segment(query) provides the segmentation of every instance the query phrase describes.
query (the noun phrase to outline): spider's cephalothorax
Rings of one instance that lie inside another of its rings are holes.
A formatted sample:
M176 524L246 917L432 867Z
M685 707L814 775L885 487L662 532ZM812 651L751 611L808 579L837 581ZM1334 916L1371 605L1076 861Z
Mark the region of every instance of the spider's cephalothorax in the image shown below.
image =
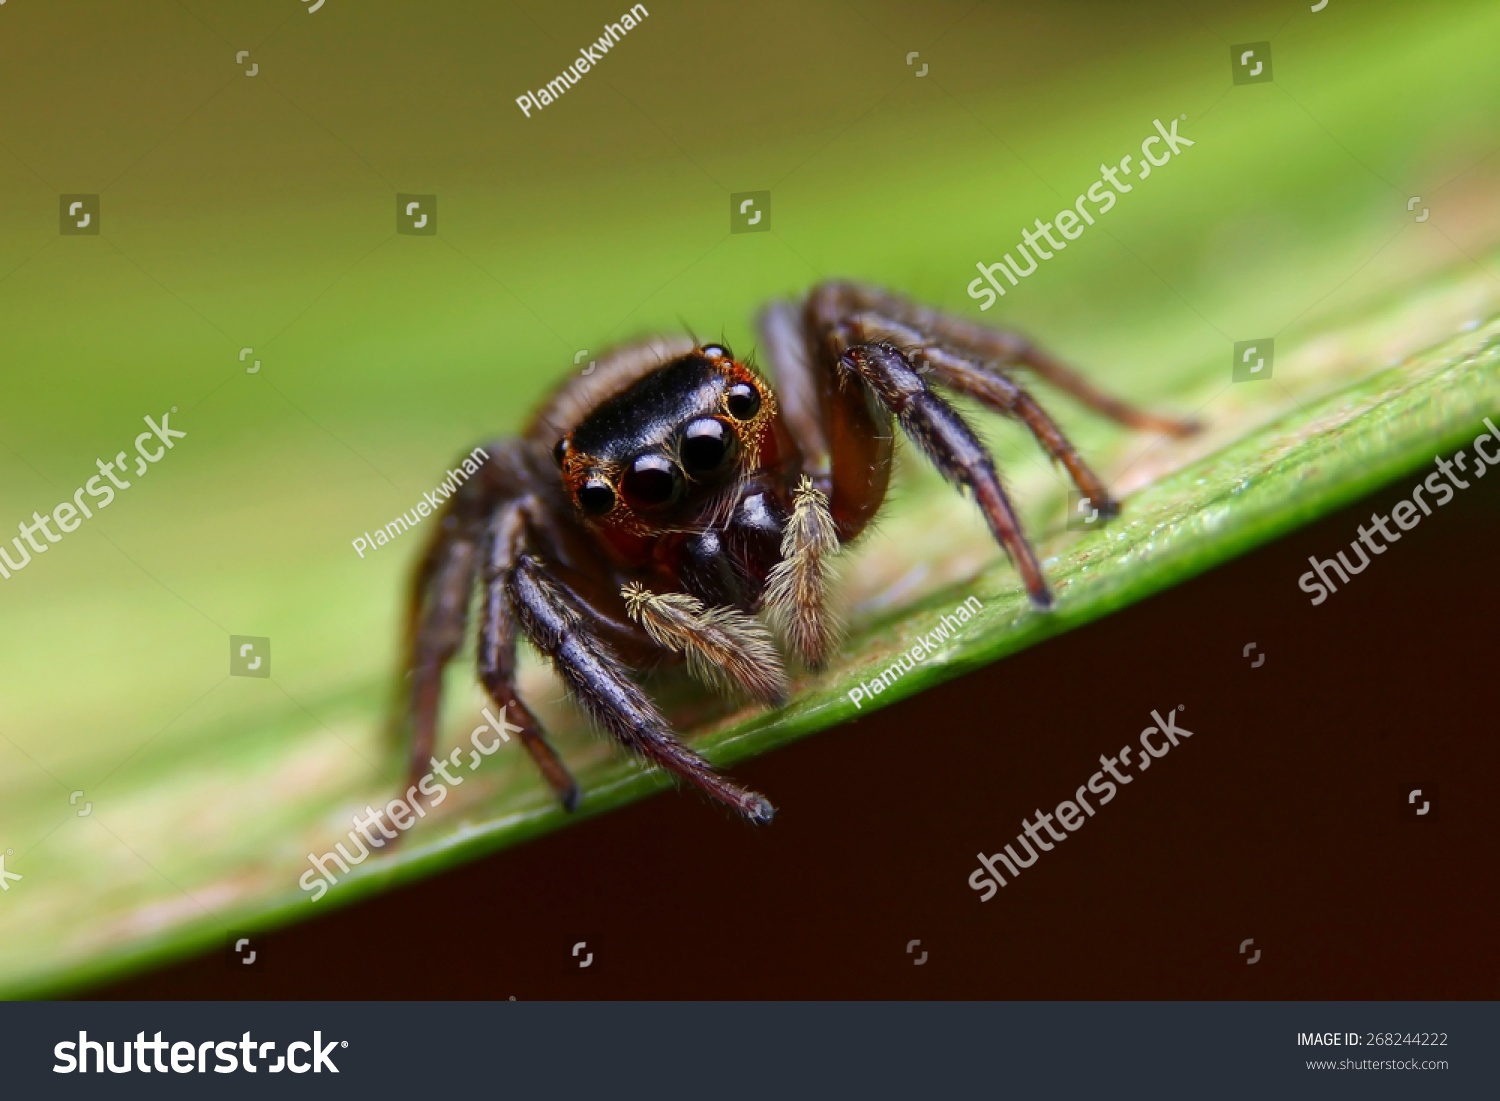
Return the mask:
M1005 372L1022 367L1121 424L1178 436L1194 425L1136 410L1104 394L1028 342L866 287L832 282L815 288L803 304L775 303L759 319L769 383L723 346L663 338L620 348L599 360L596 371L566 382L536 414L522 437L490 444L486 466L454 493L416 572L407 614L407 721L413 734L412 783L429 771L443 667L462 644L472 590L480 585L479 678L497 706L508 707L523 745L570 810L579 800L576 785L515 689L516 643L522 635L545 657L596 723L650 764L661 766L756 821L768 821L774 812L765 798L729 783L676 737L631 672L681 662L699 680L774 705L786 697L786 678L774 637L757 615L763 612L807 668L820 668L834 641L825 601L831 558L866 527L886 496L896 423L953 484L969 490L1037 608L1051 607L1051 595L983 444L940 391L956 392L1022 422L1105 517L1119 506L1036 401Z

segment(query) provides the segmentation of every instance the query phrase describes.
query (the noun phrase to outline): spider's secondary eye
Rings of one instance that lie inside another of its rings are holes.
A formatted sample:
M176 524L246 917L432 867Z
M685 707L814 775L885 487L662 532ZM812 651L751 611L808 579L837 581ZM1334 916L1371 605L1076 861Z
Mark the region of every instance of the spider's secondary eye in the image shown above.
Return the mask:
M681 476L676 467L664 456L657 454L645 454L635 459L626 475L622 488L631 506L649 507L661 507L675 502L683 489Z
M569 449L566 436L558 441L554 448L553 452L554 458L558 466L561 467Z
M614 491L608 483L598 478L590 478L578 491L578 502L583 511L591 515L598 516L607 513L613 508L615 501Z
M716 473L730 463L738 454L738 440L733 431L720 420L712 418L703 418L691 422L684 431L679 453L690 475L701 476Z
M709 358L718 358L733 359L732 354L728 347L720 344L705 345L702 349L702 353Z
M728 410L738 420L748 420L753 418L761 408L761 397L755 387L748 383L740 382L730 387L726 399Z

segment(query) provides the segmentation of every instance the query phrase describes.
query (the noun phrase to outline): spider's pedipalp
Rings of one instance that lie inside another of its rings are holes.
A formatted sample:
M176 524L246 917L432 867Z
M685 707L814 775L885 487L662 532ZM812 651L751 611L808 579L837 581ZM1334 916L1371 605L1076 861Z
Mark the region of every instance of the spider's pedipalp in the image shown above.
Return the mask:
M770 633L755 617L729 607L706 607L700 600L686 593L654 593L638 582L629 583L621 589L631 620L640 623L655 642L670 651L684 653L690 673L705 683L723 689L736 686L767 705L780 706L787 698L787 680Z
M809 668L820 669L833 645L836 630L826 606L826 593L831 576L830 558L839 551L840 543L827 498L805 474L794 493L792 513L782 533L781 558L769 575L764 598L765 606Z

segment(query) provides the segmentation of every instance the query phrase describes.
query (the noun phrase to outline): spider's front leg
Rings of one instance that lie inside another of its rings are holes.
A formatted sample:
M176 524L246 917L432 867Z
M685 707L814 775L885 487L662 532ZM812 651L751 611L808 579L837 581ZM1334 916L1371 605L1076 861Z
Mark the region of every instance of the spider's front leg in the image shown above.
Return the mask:
M659 765L755 822L770 822L775 810L763 796L739 787L718 775L702 757L678 740L648 697L631 679L610 648L592 632L567 591L551 583L537 558L527 553L519 553L510 567L496 574L490 589L500 588L531 644L548 660L588 714L615 739L651 764Z
M498 510L490 524L483 575L479 653L480 680L497 705L513 705L525 747L568 809L577 807L578 787L515 692L517 627L552 666L594 722L639 756L688 781L753 821L768 822L775 812L767 800L718 776L705 760L678 740L645 693L631 680L613 647L600 636L601 625L610 620L590 606L588 597L551 577L537 553L543 505L534 497L522 497ZM654 623L672 610L667 635L690 633L694 646L729 664L730 671L749 678L769 698L784 698L785 686L772 651L770 667L755 664L756 653L743 653L746 626L736 618L703 613L701 608L669 607L641 589L635 607Z

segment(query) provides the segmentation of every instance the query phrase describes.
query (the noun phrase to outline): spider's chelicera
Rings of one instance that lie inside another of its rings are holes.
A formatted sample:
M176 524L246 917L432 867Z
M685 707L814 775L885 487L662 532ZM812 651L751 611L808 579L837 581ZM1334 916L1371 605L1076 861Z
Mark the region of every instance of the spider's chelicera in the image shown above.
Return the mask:
M768 619L805 667L821 668L834 641L825 596L832 557L867 526L887 494L896 423L952 484L969 491L1037 608L1049 608L1052 596L983 444L941 391L955 392L1020 421L1105 517L1119 507L1036 400L1007 375L1023 367L1089 407L1128 426L1179 436L1194 430L1191 423L1138 411L1102 392L1025 340L859 285L831 283L814 288L803 304L774 303L759 318L767 380L721 345L663 338L620 348L599 360L597 371L568 381L539 409L522 437L486 445L490 461L453 494L415 574L408 611L406 720L412 734L411 782L426 774L433 747L443 668L463 642L472 592L479 585L478 673L486 692L521 728L520 741L567 808L577 806L578 787L516 690L516 646L523 635L552 665L593 720L627 748L758 822L772 818L767 799L727 781L678 738L631 673L677 662L714 687L776 706L786 698L787 678Z

